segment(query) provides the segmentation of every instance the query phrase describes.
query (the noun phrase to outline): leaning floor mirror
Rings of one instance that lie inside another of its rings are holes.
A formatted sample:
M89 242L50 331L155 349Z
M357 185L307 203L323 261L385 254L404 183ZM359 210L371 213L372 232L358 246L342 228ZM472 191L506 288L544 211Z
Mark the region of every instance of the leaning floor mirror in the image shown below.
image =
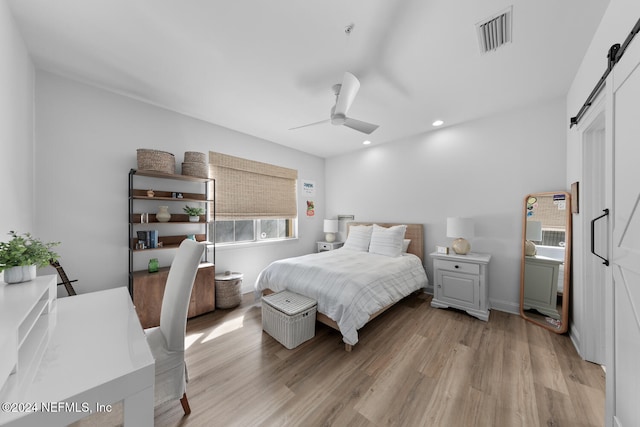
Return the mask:
M571 244L571 201L569 192L560 191L530 194L525 197L523 207L523 220L520 309L522 317L530 321L557 333L564 333L568 330L569 308Z

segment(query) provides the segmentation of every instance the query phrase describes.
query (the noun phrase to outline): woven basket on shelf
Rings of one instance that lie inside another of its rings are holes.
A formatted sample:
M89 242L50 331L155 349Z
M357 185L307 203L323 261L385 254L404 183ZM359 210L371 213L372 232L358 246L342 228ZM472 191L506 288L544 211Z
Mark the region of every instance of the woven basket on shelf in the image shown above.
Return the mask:
M184 155L184 162L205 163L207 163L206 158L206 154L204 153L199 152L187 151Z
M139 170L143 170L161 172L169 174L175 174L175 169L176 167L174 154L163 151L150 149L137 149L137 162Z
M202 178L208 178L208 166L206 163L188 162L182 162L182 175L184 175Z

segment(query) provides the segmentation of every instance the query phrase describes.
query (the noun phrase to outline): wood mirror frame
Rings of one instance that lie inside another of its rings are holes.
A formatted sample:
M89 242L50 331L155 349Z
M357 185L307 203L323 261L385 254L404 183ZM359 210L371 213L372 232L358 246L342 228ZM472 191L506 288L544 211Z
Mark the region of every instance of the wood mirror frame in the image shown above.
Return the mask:
M520 309L521 316L525 319L554 332L561 334L568 330L570 293L571 232L572 228L571 201L570 194L565 191L528 194L524 199L522 238Z

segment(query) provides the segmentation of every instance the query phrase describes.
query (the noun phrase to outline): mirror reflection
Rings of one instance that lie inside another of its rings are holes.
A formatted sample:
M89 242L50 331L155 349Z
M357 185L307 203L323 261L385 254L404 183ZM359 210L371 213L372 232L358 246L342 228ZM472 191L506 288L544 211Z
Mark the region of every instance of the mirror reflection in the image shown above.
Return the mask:
M557 333L564 333L568 330L569 287L570 279L571 219L570 194L561 190L560 192L539 193L527 195L524 202L521 283L521 314L525 318Z

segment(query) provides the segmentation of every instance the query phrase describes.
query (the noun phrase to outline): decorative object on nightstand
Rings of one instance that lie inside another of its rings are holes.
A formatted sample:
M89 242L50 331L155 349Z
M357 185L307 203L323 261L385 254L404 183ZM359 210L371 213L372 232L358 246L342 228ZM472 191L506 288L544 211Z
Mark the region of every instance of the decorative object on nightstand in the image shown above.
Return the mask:
M336 236L335 235L338 231L338 220L325 219L324 224L325 240L330 243L335 241Z
M344 242L328 242L324 241L326 242L317 242L317 251L320 252L329 251L340 248L344 245Z
M488 268L491 256L487 254L471 253L466 255L442 254L435 252L430 255L434 260L434 296L431 302L432 307L445 308L451 307L464 310L469 314L482 320L487 321L489 317L489 295Z
M463 218L451 217L447 219L447 237L453 238L455 239L452 244L452 248L455 253L460 255L464 255L470 253L470 243L465 239L474 237L474 224L472 219L468 218Z
M537 254L536 246L534 241L542 242L542 222L540 221L527 220L526 227L525 256L533 256Z

